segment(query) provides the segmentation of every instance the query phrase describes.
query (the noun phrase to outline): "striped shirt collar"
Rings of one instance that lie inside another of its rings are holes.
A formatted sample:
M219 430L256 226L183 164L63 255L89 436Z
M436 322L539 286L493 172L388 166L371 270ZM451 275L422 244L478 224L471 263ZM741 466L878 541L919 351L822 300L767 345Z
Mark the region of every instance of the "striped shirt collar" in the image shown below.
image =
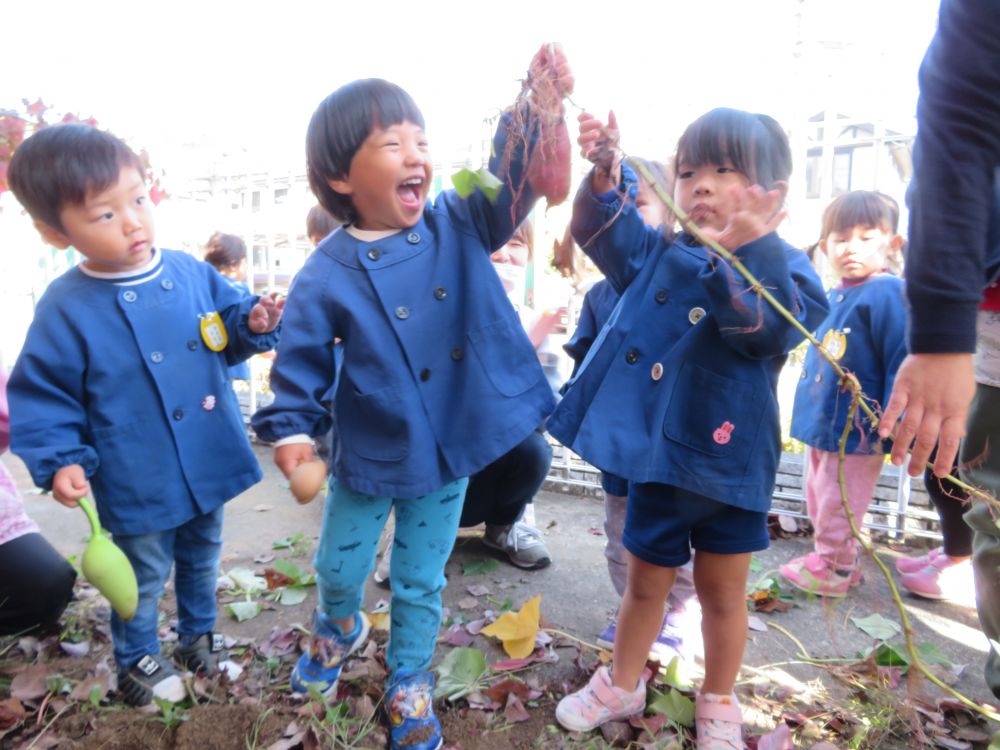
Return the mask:
M163 271L163 256L159 249L154 247L149 262L139 269L123 272L100 272L89 269L84 263L77 265L80 271L90 277L108 281L116 285L127 286L142 284L158 276Z

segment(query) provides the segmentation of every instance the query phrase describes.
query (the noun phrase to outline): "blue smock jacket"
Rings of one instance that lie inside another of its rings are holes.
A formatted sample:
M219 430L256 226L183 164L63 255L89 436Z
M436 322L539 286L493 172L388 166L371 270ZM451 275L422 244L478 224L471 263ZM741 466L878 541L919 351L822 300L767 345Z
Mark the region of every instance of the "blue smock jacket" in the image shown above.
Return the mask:
M891 393L896 373L906 353L905 327L906 319L902 280L890 274L881 274L856 285L835 287L829 291L830 313L814 334L844 369L856 375L869 404L877 408L885 405ZM795 397L791 436L810 446L827 452L837 452L851 401L851 392L843 389L832 366L814 347L809 347ZM863 412L858 410L854 428L849 435L845 450L849 454L875 454L891 451L891 442L882 443Z
M276 401L256 413L251 421L258 436L269 441L303 433L317 438L333 426L335 452L333 474L349 488L366 494L413 498L480 470L521 442L553 410L554 398L532 346L490 260L489 253L505 244L536 200L529 185L525 185L515 206L509 183L519 184L522 167L516 148L509 179L500 173L498 156L491 161L491 170L506 184L493 205L478 191L463 200L452 190L439 195L416 225L380 241L365 242L338 230L321 242L293 281L284 315L284 332L270 380ZM334 381L334 338L342 339L341 368L330 412L321 403ZM503 117L496 137L494 153L503 155L507 116Z
M564 344L564 349L574 362L571 378L576 375L585 357L605 323L611 315L620 298L618 294L607 279L601 279L589 289L584 298L577 326L571 339Z
M236 380L250 380L251 376L249 361L243 360L231 366L229 369L230 378ZM240 281L227 278L228 283L242 295L247 297L251 294L247 285Z
M594 465L635 482L656 482L674 485L730 505L756 511L768 509L781 445L775 384L787 354L804 337L763 300L758 300L739 273L685 236L668 245L661 232L645 226L634 206L635 174L624 167L623 182L633 200L623 202L615 192L594 196L588 177L575 199L572 227L574 238L590 255L622 297L547 425L550 433ZM737 249L736 255L807 330L812 330L828 312L823 288L807 257L772 233Z
M89 478L103 525L115 534L136 535L171 529L214 509L260 480L262 475L247 438L235 396L229 382L228 365L275 346L277 333L254 335L246 326L248 313L257 300L233 289L212 267L182 252L163 250L161 271L144 283L128 286L88 276L76 267L55 280L42 296L8 386L13 450L24 461L37 486L50 490L54 474L65 465L80 464ZM221 315L230 341L223 353L210 350L201 337L200 316L215 311Z

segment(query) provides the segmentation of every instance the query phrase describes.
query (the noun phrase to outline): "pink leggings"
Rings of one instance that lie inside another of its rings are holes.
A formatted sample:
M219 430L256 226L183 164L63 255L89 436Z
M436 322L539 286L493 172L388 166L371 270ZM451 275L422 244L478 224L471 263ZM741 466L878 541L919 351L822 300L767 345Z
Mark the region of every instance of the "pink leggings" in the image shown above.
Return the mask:
M808 468L805 491L808 515L813 525L815 550L823 558L837 568L850 570L856 563L858 545L851 533L849 522L842 505L838 475L838 454L807 447ZM884 462L884 455L848 455L845 460L844 471L848 501L858 529L863 527L865 514L873 496Z

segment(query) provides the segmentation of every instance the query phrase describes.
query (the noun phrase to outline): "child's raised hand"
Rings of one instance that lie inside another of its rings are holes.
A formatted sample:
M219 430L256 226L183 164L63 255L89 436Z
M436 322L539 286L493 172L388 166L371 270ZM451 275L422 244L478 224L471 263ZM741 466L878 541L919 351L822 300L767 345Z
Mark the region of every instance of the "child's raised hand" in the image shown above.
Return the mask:
M561 115L563 98L571 94L574 88L575 80L560 43L547 43L542 45L531 61L528 72L533 104L544 112Z
M762 237L775 230L786 217L786 213L781 208L785 192L781 185L767 192L758 184L745 187L734 186L731 190L734 208L725 226L721 229L704 228L700 230L703 235L730 251Z
M582 156L593 163L596 167L592 187L595 193L606 192L615 188L621 180L620 165L622 156L619 145L620 134L613 111L609 111L607 124L585 111L578 116L579 128L578 142Z
M60 503L67 507L74 508L78 506L78 500L90 494L90 486L83 468L78 464L71 464L58 470L53 478L52 487L52 495Z
M280 320L285 302L284 298L278 298L277 292L273 292L269 295L261 297L258 303L251 310L248 317L248 327L253 333L260 334L273 331Z

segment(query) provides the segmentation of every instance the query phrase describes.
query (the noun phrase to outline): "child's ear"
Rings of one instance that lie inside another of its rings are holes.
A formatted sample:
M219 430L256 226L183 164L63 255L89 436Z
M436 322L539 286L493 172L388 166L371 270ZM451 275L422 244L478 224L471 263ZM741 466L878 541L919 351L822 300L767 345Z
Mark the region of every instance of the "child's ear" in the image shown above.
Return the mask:
M823 255L827 255L827 243L826 238L822 238L817 244L820 251Z
M351 195L353 191L349 179L331 179L333 178L327 180L327 184L336 192L343 195Z
M904 238L901 235L897 234L892 236L889 243L889 247L892 253L896 253L900 252L905 242Z
M783 205L787 197L789 186L788 182L783 180L778 180L773 183L772 190L776 190L780 193L781 201L782 205Z
M39 220L34 220L34 226L45 242L59 249L65 250L72 244L67 236L62 232Z

